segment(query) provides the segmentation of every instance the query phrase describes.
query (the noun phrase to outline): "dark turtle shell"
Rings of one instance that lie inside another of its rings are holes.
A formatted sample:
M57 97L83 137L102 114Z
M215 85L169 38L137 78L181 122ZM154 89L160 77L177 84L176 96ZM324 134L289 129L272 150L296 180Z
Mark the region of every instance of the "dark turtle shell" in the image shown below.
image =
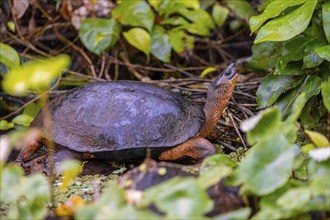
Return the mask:
M145 149L148 148L152 149L157 148L161 149L176 146L195 136L202 126L205 117L202 107L185 99L179 94L151 85L145 83L128 81L115 81L117 82L97 83L93 83L71 90L50 102L49 107L52 117L52 132L54 142L75 151L92 153L104 158L111 159L119 154L108 152L122 151L126 152L126 157L120 152L120 158L128 158L138 156L133 154L143 153L145 157ZM42 113L37 117L36 121L40 120Z

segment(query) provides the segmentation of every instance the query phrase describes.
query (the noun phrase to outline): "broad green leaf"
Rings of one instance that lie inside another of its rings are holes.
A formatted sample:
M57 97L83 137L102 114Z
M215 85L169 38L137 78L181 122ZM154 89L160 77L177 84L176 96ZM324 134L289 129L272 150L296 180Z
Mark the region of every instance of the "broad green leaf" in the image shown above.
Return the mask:
M328 61L329 63L330 61L330 45L325 45L327 46L322 46L315 48L315 51L318 56Z
M214 4L216 0L204 0L200 1L200 9L205 10L209 8L210 6Z
M242 161L237 174L239 182L243 184L245 188L259 196L269 194L286 183L288 179L288 173L292 170L296 147L295 145L291 145L279 131L274 133L274 134L263 139L251 148L246 156Z
M322 88L322 92L321 90L323 101L323 102L325 106L329 113L330 111L330 78L329 76L328 81L323 82L321 86Z
M0 201L2 201L8 203L12 203L16 201L21 195L20 194L19 185L20 187L20 181L24 174L24 171L21 166L18 165L13 163L9 163L9 164L0 170L1 174L0 183Z
M298 96L294 101L292 105L292 108L290 114L286 120L285 119L285 124L284 126L290 123L292 124L292 123L296 122L300 115L304 107L307 100L306 99L306 95L303 91L302 93L298 95Z
M236 210L227 212L223 214L213 217L214 220L229 220L227 219L235 220L233 219L245 220L249 219L250 213L251 213L251 209L249 208L243 208Z
M300 76L279 75L269 74L262 80L262 81L258 88L258 89L256 93L257 97L258 108L264 108L269 106L273 104L280 96L283 93L290 89L294 88L300 84L303 81L304 77Z
M179 26L183 25L181 26L189 25L189 21L184 18L180 16L176 16L178 17L171 17L162 21L161 22L162 25L170 25Z
M154 23L154 14L149 5L144 1L140 0L135 0L137 1L124 1L113 9L112 14L113 18L117 19L119 22L125 25L128 25L136 27L136 26L145 28L149 31L151 31Z
M277 200L277 204L281 207L285 209L299 211L305 207L303 206L306 206L311 198L311 192L309 188L307 187L301 187L297 188L294 188L289 190L285 193Z
M148 0L149 4L155 9L158 10L160 3L161 5L162 0Z
M282 43L280 42L276 42L266 41L268 42L263 42L259 44L256 44L252 45L252 59L248 61L247 67L252 68L252 69L261 71L265 71L271 68L275 67L277 59L281 54L282 52Z
M215 25L211 17L206 11L202 10L198 10L192 11L184 8L179 10L179 13L192 22L184 25L181 27L183 28L189 32L193 34L204 36L206 36L210 34L210 29L214 29Z
M271 136L279 130L279 126L281 122L281 116L279 110L275 108L270 108L265 110L258 113L257 115L245 120L242 124L241 127L242 131L247 132L247 137L248 143L252 145L261 140L266 138L267 136Z
M128 31L123 33L125 38L128 42L130 44L146 54L148 61L149 59L149 58L151 47L151 38L148 32L141 28L133 28Z
M119 186L116 182L110 182L106 188L104 189L101 197L99 201L99 205L101 206L105 206L113 211L118 210L123 207L124 207L125 203L125 193L124 189Z
M206 190L210 187L218 183L224 178L231 174L232 174L232 168L223 164L221 165L215 166L206 171L202 173L198 176L197 180L200 186L201 187L205 190Z
M209 67L205 69L204 69L202 73L200 74L200 78L203 78L204 77L211 72L218 70L217 69L213 67Z
M209 157L204 160L200 169L200 174L204 174L203 173L208 171L210 168L220 166L220 167L225 166L229 167L234 168L238 165L237 162L229 158L227 155L223 154L217 154Z
M309 68L313 68L319 66L323 61L323 60L315 51L315 49L320 47L324 45L319 39L315 39L315 40L307 44L304 50L303 67L304 69Z
M190 0L188 1L180 1L180 5L185 6L183 7L190 8L195 10L199 10L200 8L200 4L199 0Z
M175 51L179 54L183 53L185 49L190 50L192 50L194 45L194 37L187 35L184 31L180 30L177 30L173 29L173 30L169 32L170 42L174 51Z
M33 119L34 118L29 115L23 114L21 114L17 116L12 120L13 123L27 127L28 127L33 120Z
M28 115L34 118L39 112L41 108L41 106L37 104L32 102L32 103L29 104L24 108L22 113L26 115Z
M284 41L292 38L303 32L307 27L309 23L318 0L309 0L302 5L298 8L283 16L273 19L260 28L255 40L254 43L260 43L266 41Z
M165 29L163 27L159 26L154 26L151 36L152 45L151 46L151 54L155 56L158 59L164 62L170 62L171 56L171 51L172 47L170 43L169 36L165 33Z
M319 122L321 117L320 114L319 108L315 108L317 97L312 97L305 105L303 109L302 110L300 117L299 117L301 125L305 128L303 129L308 129L310 130L315 128L315 127Z
M318 132L307 130L305 130L305 132L316 146L320 148L323 147L329 147L330 145L329 140L322 134Z
M330 45L330 2L328 1L326 1L323 3L322 10L323 24L324 32L326 36L328 42Z
M227 18L229 13L229 11L228 9L224 7L219 4L215 4L213 7L212 12L212 16L217 26L221 27L223 25Z
M320 77L316 75L312 75L311 77L306 77L304 81L300 86L289 91L284 94L281 98L277 100L275 105L282 113L283 117L284 117L289 114L290 110L291 112L291 107L298 95L303 92L305 93L306 97L305 101L307 101L313 96L319 94L321 87L321 79Z
M252 16L256 14L256 13L251 4L248 2L244 0L237 0L233 1L231 0L227 0L225 1L224 1L233 12L239 17L243 19L244 19L247 23L251 16Z
M14 123L13 122L9 122L5 120L0 120L0 132L2 130L6 130L10 129L14 127Z
M80 28L79 32L79 36L82 42L87 49L100 56L104 51L113 47L117 42L120 36L121 31L121 27L119 23L114 19L94 18L88 18L83 21Z
M3 90L7 93L13 95L22 96L26 94L30 90L40 92L48 89L52 82L69 66L70 62L69 56L65 55L60 55L55 57L38 61L26 63L19 68L13 69L6 74L2 83Z
M213 205L206 192L199 185L196 179L192 177L185 178L179 177L175 177L165 182L161 183L146 190L144 194L145 201L148 201L148 204L154 203L157 208L161 211L166 213L169 219L178 219L201 218L207 212L211 210Z
M302 59L303 59L306 46L316 40L312 38L304 36L298 36L288 41L284 44L282 52L282 56L278 57L277 65L280 65L281 69L285 68L288 63L292 61L298 61Z
M72 182L75 177L79 175L82 171L82 165L81 161L70 159L68 160L66 160L61 163L57 170L57 172L62 174L63 175L62 179L61 179L63 183L60 188L60 190L64 190L71 185Z
M300 5L306 2L308 0L289 0L285 1L281 0L274 0L268 4L266 8L262 14L256 16L252 16L249 21L249 24L251 29L251 33L252 33L259 29L261 25L269 19L272 18L277 17L281 12L290 7Z
M17 67L20 65L20 61L19 56L15 49L8 45L3 43L0 43L0 63L2 63L8 67L10 69Z
M305 71L302 68L302 61L297 61L299 62L290 62L283 68L277 61L276 66L274 71L274 75L293 75L291 76L300 75L305 75ZM280 59L279 57L278 62Z

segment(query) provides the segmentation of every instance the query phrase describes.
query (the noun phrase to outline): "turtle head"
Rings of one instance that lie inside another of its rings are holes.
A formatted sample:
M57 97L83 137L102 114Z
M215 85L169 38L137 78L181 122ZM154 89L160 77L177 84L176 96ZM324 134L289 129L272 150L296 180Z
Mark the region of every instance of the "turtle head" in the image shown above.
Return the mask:
M237 69L235 68L235 64L230 64L223 72L219 74L217 78L210 84L207 95L207 101L215 102L224 101L228 102L230 100L229 99L225 97L231 97L236 83L237 77Z
M201 137L207 137L212 132L218 121L221 115L233 93L235 85L237 80L238 72L234 64L231 64L211 83L208 89L207 96L207 100L203 109L205 116L205 120L204 124L198 134Z

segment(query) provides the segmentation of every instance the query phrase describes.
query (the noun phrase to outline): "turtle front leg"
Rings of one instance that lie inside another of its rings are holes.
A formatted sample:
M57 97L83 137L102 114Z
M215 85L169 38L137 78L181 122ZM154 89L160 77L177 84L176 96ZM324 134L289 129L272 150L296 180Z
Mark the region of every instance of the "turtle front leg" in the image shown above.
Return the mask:
M17 164L18 163L21 163L25 161L34 153L41 148L42 144L42 138L39 137L31 141L31 143L23 147L20 152L16 159Z
M159 159L162 160L166 160L168 161L173 160L177 160L187 156L197 161L201 161L205 159L207 157L213 155L216 151L215 147L207 140L203 138L193 138L171 149L165 151L160 154Z

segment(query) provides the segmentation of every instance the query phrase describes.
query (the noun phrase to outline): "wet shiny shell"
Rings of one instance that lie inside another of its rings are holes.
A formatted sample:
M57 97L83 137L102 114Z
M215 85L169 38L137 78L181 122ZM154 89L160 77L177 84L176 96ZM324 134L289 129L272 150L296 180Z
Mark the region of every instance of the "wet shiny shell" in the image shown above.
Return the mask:
M75 151L84 152L106 152L120 150L146 148L170 147L178 145L195 136L203 124L204 118L204 114L201 106L190 102L185 99L180 95L155 86L139 82L125 81L116 81L118 82L98 83L94 83L71 90L54 100L49 105L53 121L52 128L53 138L56 143ZM41 112L34 121L39 121L43 114Z

